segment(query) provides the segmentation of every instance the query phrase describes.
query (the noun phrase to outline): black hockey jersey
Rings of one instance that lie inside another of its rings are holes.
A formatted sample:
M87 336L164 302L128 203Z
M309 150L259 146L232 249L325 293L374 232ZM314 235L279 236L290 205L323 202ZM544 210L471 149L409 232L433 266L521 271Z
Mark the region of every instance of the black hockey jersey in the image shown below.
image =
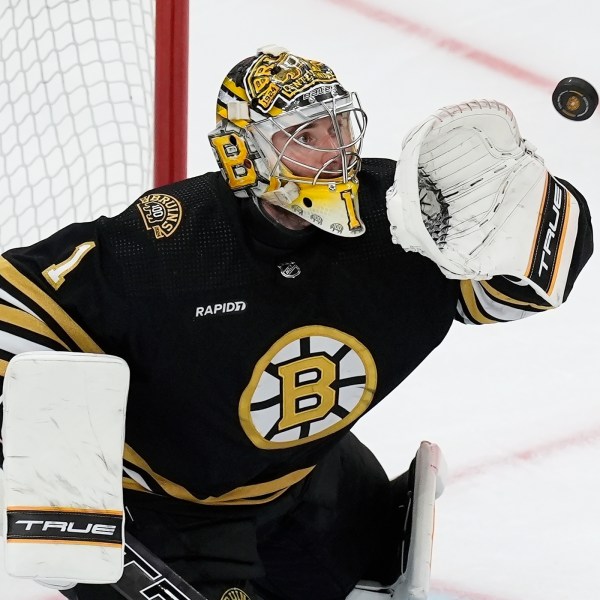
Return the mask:
M308 475L321 456L361 416L397 387L445 337L456 314L464 322L485 323L519 318L548 308L529 290L498 277L488 282L457 282L446 279L430 260L391 244L384 194L393 181L394 161L367 158L360 176L361 213L367 228L363 236L347 240L316 230L308 242L294 249L280 250L259 245L245 221L241 201L234 197L219 173L210 173L148 192L119 216L69 226L32 247L7 251L0 260L0 376L14 353L44 349L110 353L124 358L132 369L127 418L124 487L207 504L261 503L271 500ZM579 235L571 267L569 288L592 251L588 209L581 210Z

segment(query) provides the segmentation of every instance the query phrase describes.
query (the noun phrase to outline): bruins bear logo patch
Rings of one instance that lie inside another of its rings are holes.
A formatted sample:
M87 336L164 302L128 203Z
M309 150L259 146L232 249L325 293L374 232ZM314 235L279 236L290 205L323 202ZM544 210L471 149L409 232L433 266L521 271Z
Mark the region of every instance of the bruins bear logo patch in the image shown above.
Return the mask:
M142 217L146 229L153 231L156 239L166 238L171 236L178 229L182 216L182 207L180 201L174 197L164 194L150 194L139 199L137 205Z

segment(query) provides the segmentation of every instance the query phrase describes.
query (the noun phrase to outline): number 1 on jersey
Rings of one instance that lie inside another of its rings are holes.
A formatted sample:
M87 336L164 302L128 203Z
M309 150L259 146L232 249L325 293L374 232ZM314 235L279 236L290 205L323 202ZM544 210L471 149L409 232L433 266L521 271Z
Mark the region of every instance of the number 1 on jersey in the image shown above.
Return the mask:
M77 267L85 255L97 245L94 242L90 241L78 245L70 256L65 260L57 264L53 264L45 270L42 273L45 278L56 291L64 282L66 276Z

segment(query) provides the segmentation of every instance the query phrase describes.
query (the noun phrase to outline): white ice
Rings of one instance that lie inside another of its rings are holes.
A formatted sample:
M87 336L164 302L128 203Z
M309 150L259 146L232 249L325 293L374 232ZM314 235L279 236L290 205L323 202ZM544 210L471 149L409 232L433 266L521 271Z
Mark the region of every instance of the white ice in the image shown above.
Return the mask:
M444 342L404 384L353 429L373 450L391 475L404 471L422 438L437 442L443 448L451 471L448 486L438 505L432 583L435 600L597 600L600 596L598 578L600 555L600 483L596 466L600 455L600 325L594 308L600 297L600 257L596 255L583 272L567 304L559 310L518 323L480 327L455 326ZM370 118L364 155L397 158L404 134L438 107L475 98L494 98L512 107L523 135L537 146L551 172L570 181L586 196L594 215L600 211L595 178L600 172L600 109L588 122L571 122L556 114L550 100L553 84L568 76L583 77L600 89L599 3L587 0L571 5L539 0L505 0L501 2L426 0L419 2L404 0L229 0L225 2L191 2L190 175L216 168L204 135L212 127L216 92L228 68L263 44L275 43L330 64L347 88L357 91ZM58 600L58 595L30 584L1 580L1 600Z

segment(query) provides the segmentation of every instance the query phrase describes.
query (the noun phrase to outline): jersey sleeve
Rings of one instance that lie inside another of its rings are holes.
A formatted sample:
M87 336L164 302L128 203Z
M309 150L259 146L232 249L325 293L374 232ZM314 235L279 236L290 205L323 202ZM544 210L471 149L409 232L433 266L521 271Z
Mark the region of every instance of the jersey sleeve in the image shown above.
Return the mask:
M104 344L120 319L125 320L123 299L119 295L119 276L117 268L111 261L111 253L105 248L96 222L72 225L34 245L5 252L0 258L0 393L8 362L15 354L31 351L72 351L102 353Z
M0 286L0 390L2 385L2 381L9 361L14 355L25 352L36 351L69 350L68 346L36 313L21 302L13 295L5 289L5 284Z
M533 288L524 281L501 276L497 276L487 281L461 280L459 298L456 311L456 320L468 324L488 324L518 320L553 308L550 304L540 297ZM570 262L560 267L568 270L564 299L566 300L572 289L575 281L593 252L593 238L590 211L585 199L579 191L566 181L558 179L559 183L563 185L579 205L579 215L577 223L577 232Z

